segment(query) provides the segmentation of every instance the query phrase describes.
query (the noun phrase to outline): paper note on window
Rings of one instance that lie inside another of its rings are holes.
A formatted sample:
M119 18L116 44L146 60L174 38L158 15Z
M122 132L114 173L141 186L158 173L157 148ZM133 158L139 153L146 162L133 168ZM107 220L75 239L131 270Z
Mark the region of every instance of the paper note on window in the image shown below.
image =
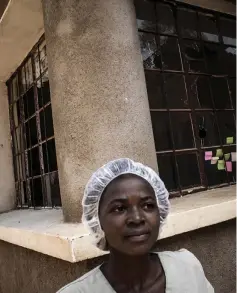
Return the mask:
M225 161L223 160L219 160L217 165L217 169L220 170L225 170Z
M211 160L212 156L212 151L209 151L205 152L205 161Z
M230 153L226 153L228 154L224 154L224 157L227 162L230 158Z
M212 157L211 162L211 164L216 164L219 159L219 157Z
M226 168L227 172L232 172L232 162L226 162Z
M232 162L236 162L236 152L232 152L231 155L231 160Z
M233 144L234 142L234 138L232 137L227 137L226 139L226 143L229 144Z
M217 149L216 152L216 157L222 157L223 155L223 150L221 149Z

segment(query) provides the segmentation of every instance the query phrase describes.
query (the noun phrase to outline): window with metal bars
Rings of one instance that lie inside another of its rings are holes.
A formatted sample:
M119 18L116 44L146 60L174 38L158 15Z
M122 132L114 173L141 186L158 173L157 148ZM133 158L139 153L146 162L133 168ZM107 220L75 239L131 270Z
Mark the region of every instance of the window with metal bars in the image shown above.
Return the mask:
M236 19L228 15L203 9L174 1L155 1L135 0L136 13L149 102L158 163L160 175L166 184L172 196L178 196L200 190L233 184L236 180L236 165L235 161L236 149L236 124L235 120L236 98Z
M15 183L17 198L17 206L22 208L27 207L52 207L61 206L60 192L59 185L55 145L49 82L47 61L46 46L43 36L21 65L13 75L7 82L9 101L9 108L12 143Z

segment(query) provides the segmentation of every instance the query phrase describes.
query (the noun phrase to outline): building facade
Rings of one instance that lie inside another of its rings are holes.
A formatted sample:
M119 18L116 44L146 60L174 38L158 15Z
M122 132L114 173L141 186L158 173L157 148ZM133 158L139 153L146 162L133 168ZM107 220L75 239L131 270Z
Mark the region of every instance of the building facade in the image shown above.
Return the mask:
M109 160L121 157L128 157L143 162L159 172L170 193L172 208L170 216L158 242L158 249L175 249L185 247L194 252L202 262L207 275L218 293L235 293L235 235L236 131L236 24L234 1L149 1L143 0L57 1L10 0L0 3L0 222L0 293L54 292L68 282L78 277L106 257L90 244L90 236L81 224L81 203L84 187L92 172Z

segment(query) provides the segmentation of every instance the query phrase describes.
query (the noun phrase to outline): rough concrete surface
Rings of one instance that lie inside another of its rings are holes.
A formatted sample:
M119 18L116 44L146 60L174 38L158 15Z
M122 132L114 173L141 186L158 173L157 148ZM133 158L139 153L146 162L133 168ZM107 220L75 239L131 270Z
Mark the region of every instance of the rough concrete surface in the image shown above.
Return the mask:
M8 103L7 90L6 85L0 82L0 213L11 210L15 207L15 187L13 170L12 153L11 146L10 127L9 116Z
M80 276L105 260L108 256L101 257L91 260L73 264L16 246L0 241L0 293L54 293L64 285ZM158 245L158 250L176 250L182 248L190 249L199 259L203 265L208 278L215 288L215 293L236 293L235 282L236 279L235 274L236 270L235 255L236 246L235 237L236 226L235 220L187 233L161 241Z
M60 185L63 209L66 221L80 221L81 200L85 185L92 173L107 161L121 157L128 157L144 162L157 170L156 156L143 68L137 30L134 5L132 0L97 0L85 1L71 0L67 1L57 0L43 1L43 2L51 94Z

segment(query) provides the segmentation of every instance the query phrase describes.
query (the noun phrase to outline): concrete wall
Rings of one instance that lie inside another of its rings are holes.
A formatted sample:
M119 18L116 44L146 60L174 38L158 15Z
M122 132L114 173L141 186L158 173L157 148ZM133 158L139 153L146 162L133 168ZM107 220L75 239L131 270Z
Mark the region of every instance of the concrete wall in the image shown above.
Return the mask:
M8 103L7 90L6 85L0 82L0 213L5 211L9 211L15 207L15 187L13 171L12 152L11 148L10 127L9 116Z
M31 292L38 293L54 293L62 286L75 279L102 262L108 256L73 264L63 261L16 246L0 241L0 293L27 293ZM175 250L181 248L186 248L193 252L200 260L203 265L208 278L215 288L215 293L235 293L235 252L236 248L235 237L235 219L224 223L195 231L164 240L159 243L159 250Z

